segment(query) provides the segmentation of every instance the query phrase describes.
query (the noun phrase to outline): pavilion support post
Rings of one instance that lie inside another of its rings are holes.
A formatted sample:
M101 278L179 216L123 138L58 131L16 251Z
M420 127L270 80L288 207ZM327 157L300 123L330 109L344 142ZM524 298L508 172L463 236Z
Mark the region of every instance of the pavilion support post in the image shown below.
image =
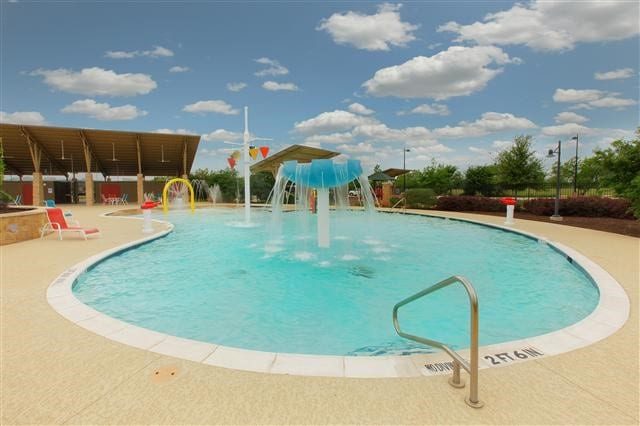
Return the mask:
M137 203L141 205L144 201L144 176L142 173L138 173L137 176Z
M43 204L44 198L43 175L39 172L34 172L32 176L33 177L32 188L32 202L34 206L40 206Z
M93 206L94 204L94 184L93 177L92 173L86 173L85 182L85 198L86 206Z

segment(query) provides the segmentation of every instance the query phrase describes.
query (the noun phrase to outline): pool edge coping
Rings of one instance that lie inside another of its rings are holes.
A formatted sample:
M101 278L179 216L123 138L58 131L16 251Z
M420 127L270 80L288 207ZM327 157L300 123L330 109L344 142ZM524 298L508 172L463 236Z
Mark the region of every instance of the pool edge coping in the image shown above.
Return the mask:
M371 378L418 377L445 374L451 371L451 358L443 352L407 355L363 356L310 355L302 354L266 352L225 346L169 335L144 328L113 318L86 305L76 298L72 291L73 284L79 276L101 261L122 252L166 236L173 231L174 225L167 221L153 220L167 227L162 231L109 249L89 257L62 272L47 288L47 301L54 310L74 324L114 341L151 352L225 368L264 373L330 377ZM502 366L569 352L590 345L608 337L622 328L628 319L630 311L630 301L623 287L603 268L573 248L527 232L500 225L465 218L430 215L426 213L414 212L406 214L442 219L451 219L494 228L522 235L548 245L568 257L580 267L597 288L600 297L596 308L583 319L565 328L545 334L523 339L479 347L480 369ZM100 216L121 219L142 219L129 216L115 216L105 213ZM463 357L468 358L468 348L458 351Z

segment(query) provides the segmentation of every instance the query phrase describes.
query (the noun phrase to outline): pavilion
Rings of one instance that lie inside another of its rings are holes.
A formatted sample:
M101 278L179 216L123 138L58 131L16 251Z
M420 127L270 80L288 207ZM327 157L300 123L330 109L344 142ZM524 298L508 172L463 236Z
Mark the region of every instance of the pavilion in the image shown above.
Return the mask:
M64 176L68 182L71 174L73 184L77 173L85 173L85 196L87 206L93 205L95 201L93 173L100 173L108 182L112 176L137 176L135 201L142 201L144 192L144 176L181 176L186 178L192 166L200 140L200 135L170 134L42 126L0 123L0 140L3 150L2 156L5 166L5 174L13 174L19 176L21 183L23 176L32 175L32 194L20 188L26 204L41 205L45 197L43 175Z

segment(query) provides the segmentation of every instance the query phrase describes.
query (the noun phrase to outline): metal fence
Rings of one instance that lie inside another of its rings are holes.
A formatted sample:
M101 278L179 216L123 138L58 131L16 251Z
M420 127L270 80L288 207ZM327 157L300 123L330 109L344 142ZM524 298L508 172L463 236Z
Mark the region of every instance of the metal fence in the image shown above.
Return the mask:
M478 188L476 195L499 197L507 196L521 198L536 198L555 197L556 193L556 183L543 183L545 184L521 185L500 185L496 184ZM615 192L612 188L598 187L590 187L578 186L576 192L572 183L563 183L560 188L560 196L564 198L574 196L596 196L611 197L616 196ZM461 195L465 192L463 188L455 188L450 191L450 195Z

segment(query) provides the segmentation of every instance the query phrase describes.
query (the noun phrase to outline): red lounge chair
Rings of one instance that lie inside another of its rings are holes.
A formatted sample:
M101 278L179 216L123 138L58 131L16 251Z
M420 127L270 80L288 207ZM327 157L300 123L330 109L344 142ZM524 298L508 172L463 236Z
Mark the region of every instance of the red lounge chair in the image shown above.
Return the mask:
M46 232L50 230L58 232L60 240L62 240L62 232L75 232L80 233L87 241L87 235L96 234L100 234L100 231L96 228L86 228L78 226L68 226L64 216L63 211L59 208L47 208L46 210L48 222L41 230L41 238L43 238Z

